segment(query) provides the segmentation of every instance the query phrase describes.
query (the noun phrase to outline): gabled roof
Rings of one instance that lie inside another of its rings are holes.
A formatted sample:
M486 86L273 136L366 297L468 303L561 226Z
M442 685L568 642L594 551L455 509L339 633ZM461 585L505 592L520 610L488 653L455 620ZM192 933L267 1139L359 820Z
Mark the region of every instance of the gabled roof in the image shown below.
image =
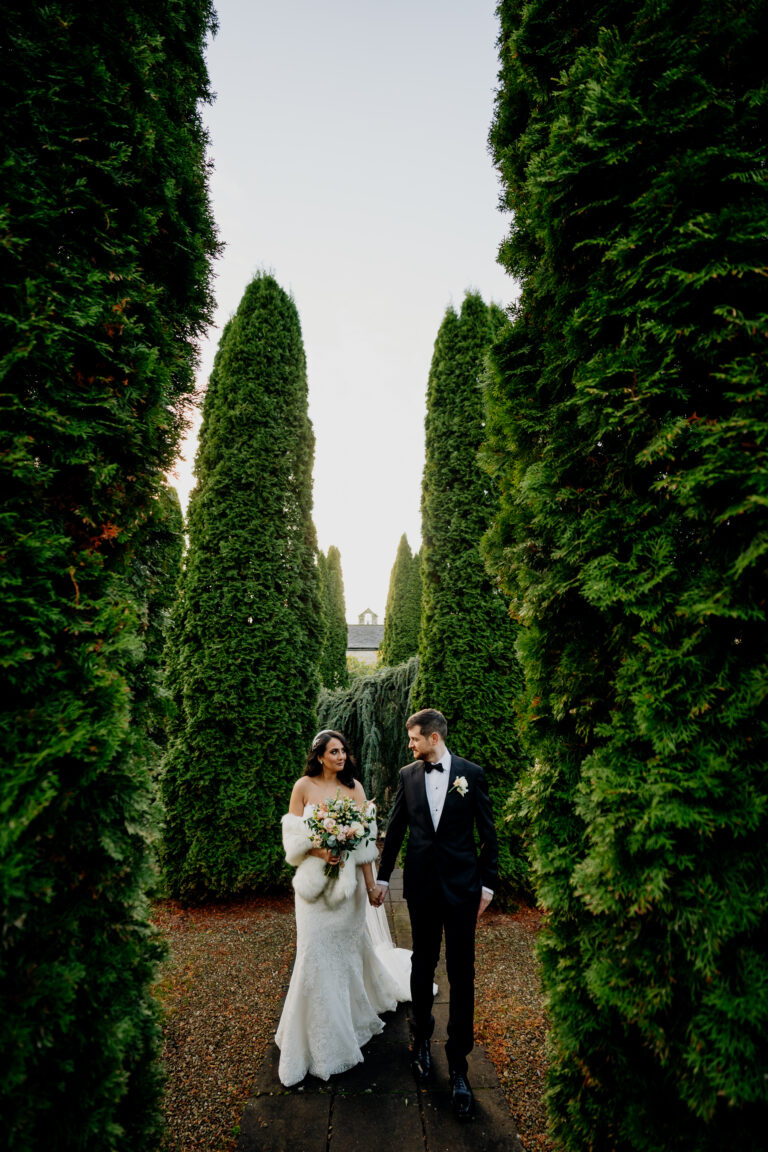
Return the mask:
M378 650L383 639L384 625L361 625L348 625L348 641L347 646L348 650Z

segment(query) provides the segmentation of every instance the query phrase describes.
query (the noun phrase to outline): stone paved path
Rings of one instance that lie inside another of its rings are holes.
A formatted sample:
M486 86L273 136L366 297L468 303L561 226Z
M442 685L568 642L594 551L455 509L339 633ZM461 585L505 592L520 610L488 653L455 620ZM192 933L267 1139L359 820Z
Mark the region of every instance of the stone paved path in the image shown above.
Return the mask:
M277 1078L279 1052L273 1045L264 1062L243 1113L237 1152L389 1152L392 1148L400 1152L524 1152L493 1066L479 1046L469 1056L469 1077L478 1107L475 1121L459 1125L451 1111L447 1063L444 1050L448 1008L447 979L442 958L436 978L440 987L434 1009L436 1024L432 1042L434 1071L428 1089L417 1089L410 1070L408 1057L410 1005L400 1005L396 1012L385 1014L386 1029L364 1047L365 1061L353 1069L326 1082L308 1076L301 1086L285 1089ZM407 907L402 897L402 873L394 872L386 904L394 941L400 947L411 948L410 928Z

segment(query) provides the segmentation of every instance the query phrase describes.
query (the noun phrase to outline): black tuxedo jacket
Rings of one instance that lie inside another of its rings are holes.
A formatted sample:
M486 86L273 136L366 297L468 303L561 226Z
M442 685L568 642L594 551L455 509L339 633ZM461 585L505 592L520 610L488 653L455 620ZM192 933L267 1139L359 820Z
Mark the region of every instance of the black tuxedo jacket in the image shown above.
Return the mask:
M495 889L498 875L498 849L491 805L484 773L478 765L452 754L448 790L440 820L435 830L426 794L424 763L415 761L400 770L398 787L384 843L378 875L384 882L389 880L407 827L410 832L404 867L404 898L417 900L421 894L425 900L436 890L442 889L446 902L456 904L479 897L481 886ZM456 779L464 776L469 787L463 797L454 786ZM474 827L479 833L480 846L479 855L475 845Z

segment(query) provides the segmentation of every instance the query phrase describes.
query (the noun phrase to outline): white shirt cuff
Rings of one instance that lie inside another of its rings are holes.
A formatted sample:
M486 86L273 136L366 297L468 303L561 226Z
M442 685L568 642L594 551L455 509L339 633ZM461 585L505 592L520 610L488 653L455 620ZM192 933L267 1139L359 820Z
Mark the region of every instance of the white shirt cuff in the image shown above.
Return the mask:
M494 891L482 885L482 893L490 899L494 896ZM377 879L376 883L384 887L388 887L390 882L379 879Z

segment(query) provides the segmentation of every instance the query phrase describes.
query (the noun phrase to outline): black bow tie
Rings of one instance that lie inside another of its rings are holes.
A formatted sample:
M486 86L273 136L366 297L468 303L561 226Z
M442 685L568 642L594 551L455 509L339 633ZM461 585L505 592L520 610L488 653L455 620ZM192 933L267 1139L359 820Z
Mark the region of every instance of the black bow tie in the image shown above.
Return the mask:
M428 773L434 770L440 772L444 772L444 767L442 762L433 762L425 761L425 771Z

